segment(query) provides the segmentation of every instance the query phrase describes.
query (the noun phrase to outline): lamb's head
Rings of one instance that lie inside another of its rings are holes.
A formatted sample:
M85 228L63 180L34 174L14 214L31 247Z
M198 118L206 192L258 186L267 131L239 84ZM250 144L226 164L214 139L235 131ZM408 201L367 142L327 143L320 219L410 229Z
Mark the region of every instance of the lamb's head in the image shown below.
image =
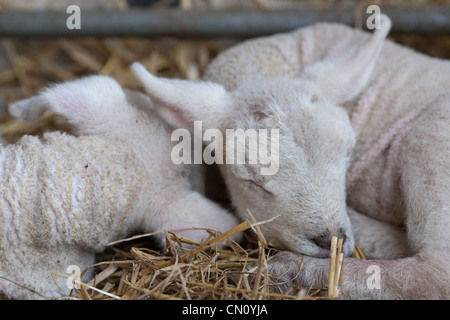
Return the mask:
M260 221L279 215L273 222L260 225L266 238L278 247L316 256L328 256L331 235L347 238L344 253L350 253L353 248L353 238L349 221L346 211L345 177L355 139L355 135L346 112L314 92L313 83L302 79L267 79L245 85L232 92L236 115L227 121L226 128L241 129L245 132L255 131L258 136L258 163L250 164L250 153L256 148L251 146L250 141L246 144L248 155L244 164L233 164L220 166L234 204L240 215L245 218L247 208ZM225 140L229 143L224 149L227 154L236 150L227 146L233 144L234 136L225 135ZM260 134L267 129L268 137Z
M350 255L355 244L346 208L345 179L355 138L347 113L339 105L357 96L368 83L377 58L390 25L390 20L382 19L382 26L368 42L344 56L316 63L307 68L303 74L295 79L281 78L263 79L243 85L228 93L220 84L178 80L160 79L151 75L139 63L132 66L133 71L153 100L162 117L174 126L195 130L194 121L201 121L205 132L203 140L212 141L205 149L216 149L216 160L222 160L224 164L220 166L238 214L245 219L248 208L259 222L278 216L274 221L260 226L267 240L282 248L309 255L323 257L328 255L331 237L335 235L345 239L343 249L344 255ZM239 164L239 157L239 145L246 151ZM221 135L214 135L214 129L220 130ZM223 157L217 154L217 150L223 150ZM245 142L244 136L250 138Z

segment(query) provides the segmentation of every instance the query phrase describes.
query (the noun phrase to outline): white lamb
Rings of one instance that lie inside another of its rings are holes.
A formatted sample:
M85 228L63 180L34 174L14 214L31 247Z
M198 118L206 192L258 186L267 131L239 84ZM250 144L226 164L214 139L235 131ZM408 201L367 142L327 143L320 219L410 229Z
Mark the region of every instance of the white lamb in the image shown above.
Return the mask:
M57 132L45 134L42 140L32 136L25 136L17 143L0 148L0 294L12 298L21 299L54 298L69 293L65 278L54 276L54 273L65 274L69 266L76 265L82 270L93 263L95 253L104 250L106 244L138 230L145 232L201 227L224 231L234 226L236 221L230 214L195 191L190 181L190 168L172 164L170 157L171 146L169 129L153 111L148 109L151 103L147 96L134 92L124 92L117 82L111 78L102 76L92 76L50 87L37 96L9 105L10 112L21 120L34 121L47 108L67 118L77 131L80 137ZM185 235L199 242L207 233L203 231L185 231Z
M201 83L155 78L138 65L132 67L166 120L178 126L186 126L196 120L202 120L204 128L218 128L223 131L227 128L280 128L278 174L263 176L259 174L260 165L219 165L239 214L243 216L248 208L259 221L281 214L279 218L261 226L267 240L288 251L277 255L269 264L269 273L290 285L326 287L328 271L328 249L331 236L335 235L345 238L344 253L350 255L354 246L354 237L363 251L371 260L345 258L343 287L339 288L346 298L381 298L385 299L450 298L450 195L449 191L450 181L450 62L432 58L384 40L390 28L390 20L383 16L380 29L372 35L339 24L327 23L318 24L288 33L247 41L220 54L209 66ZM367 285L373 265L379 268L380 286L377 290Z

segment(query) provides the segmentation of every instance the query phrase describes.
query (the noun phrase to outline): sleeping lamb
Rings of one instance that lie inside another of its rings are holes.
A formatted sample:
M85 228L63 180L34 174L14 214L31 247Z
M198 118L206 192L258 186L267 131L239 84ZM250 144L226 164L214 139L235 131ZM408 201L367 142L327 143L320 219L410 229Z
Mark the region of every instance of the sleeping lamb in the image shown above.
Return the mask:
M373 35L338 24L321 23L291 32L247 41L220 54L209 66L202 82L160 79L149 74L139 65L132 66L163 118L174 125L192 129L192 121L202 121L203 128L234 129L279 128L279 169L275 175L260 175L261 164L219 165L239 215L244 216L248 208L259 221L281 214L280 218L260 226L267 240L285 250L269 262L269 273L289 286L326 287L329 262L327 258L330 238L334 235L345 239L343 251L347 257L352 253L355 239L370 260L345 258L342 291L343 297L386 299L450 298L450 249L449 245L450 229L450 62L429 57L385 40L390 28L390 20L382 15L380 30L376 30ZM378 271L379 286L371 286L366 283L374 270Z
M78 137L58 132L46 133L42 140L32 136L25 136L15 143L0 148L0 295L18 299L54 298L69 293L65 279L52 273L66 274L69 266L76 265L82 270L94 262L94 254L103 250L107 243L139 230L145 232L201 227L225 231L236 225L236 219L217 205L204 197L192 187L190 168L172 164L170 157L171 144L169 129L149 107L151 103L147 96L140 93L123 90L114 79L103 76L92 76L53 86L34 97L16 102L9 107L10 112L21 120L34 121L47 108L67 118L77 131ZM192 239L199 241L208 234L204 231L187 230L182 233Z

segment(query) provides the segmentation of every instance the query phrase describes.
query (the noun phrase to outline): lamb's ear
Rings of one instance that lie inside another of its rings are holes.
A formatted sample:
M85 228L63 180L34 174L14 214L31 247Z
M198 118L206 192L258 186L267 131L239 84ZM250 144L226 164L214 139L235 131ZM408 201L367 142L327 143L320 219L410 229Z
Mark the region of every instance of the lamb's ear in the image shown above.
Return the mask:
M328 96L338 103L343 103L356 97L367 85L370 80L375 65L384 43L384 41L391 27L391 20L385 15L380 15L380 28L375 31L368 41L360 45L357 43L347 51L338 56L331 57L311 65L305 69L304 75L316 82L321 92Z
M179 128L185 128L192 130L194 121L202 121L203 128L220 128L230 105L230 97L223 86L210 82L200 82L187 80L175 79L159 78L149 73L141 64L136 62L132 64L131 68L134 75L142 84L147 93L153 101L157 111L163 119L173 126Z
M8 112L14 117L18 120L28 124L32 123L38 120L48 107L49 103L39 95L33 97L20 100L8 105Z
M117 127L118 123L123 122L125 117L131 114L129 104L127 103L125 95L121 87L113 78L105 76L93 75L62 83L55 84L41 91L38 95L25 99L21 100L9 105L9 112L19 120L27 122L32 122L37 120L46 109L50 110L54 113L62 116L68 120L68 121L79 134L94 134L110 132Z

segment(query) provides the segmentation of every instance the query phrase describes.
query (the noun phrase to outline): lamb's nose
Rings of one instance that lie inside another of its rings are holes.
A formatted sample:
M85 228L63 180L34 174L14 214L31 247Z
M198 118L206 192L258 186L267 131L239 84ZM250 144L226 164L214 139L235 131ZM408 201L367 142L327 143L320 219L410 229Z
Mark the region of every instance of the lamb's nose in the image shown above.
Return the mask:
M343 240L343 245L345 242L347 237L343 229L339 229L339 231L337 234L333 234L329 233L321 235L311 240L316 244L316 245L322 248L327 249L329 250L331 245L331 240L332 236L336 236L338 238L342 238Z

